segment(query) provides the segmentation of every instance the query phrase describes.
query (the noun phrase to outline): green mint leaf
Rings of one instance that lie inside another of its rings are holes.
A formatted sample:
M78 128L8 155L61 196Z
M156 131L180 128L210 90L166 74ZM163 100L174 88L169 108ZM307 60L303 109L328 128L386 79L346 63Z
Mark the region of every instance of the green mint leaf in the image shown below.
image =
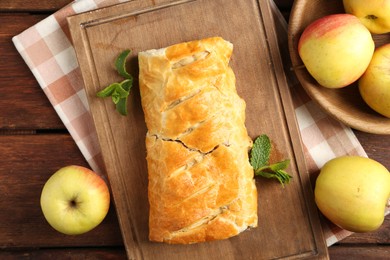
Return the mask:
M129 91L128 91L124 88L122 83L121 83L116 87L115 92L117 92L118 93L120 98L124 98L128 96L129 95Z
M115 62L115 66L118 72L121 76L126 79L119 83L113 83L104 89L95 94L99 97L110 97L115 105L117 111L122 115L127 115L127 100L131 89L133 84L133 78L126 70L126 60L128 56L131 52L130 50L125 50L118 56Z
M112 94L111 97L114 104L117 104L121 98L120 95L116 89L115 90Z
M274 171L283 170L287 168L290 162L290 160L286 159L288 160L286 160L279 162L273 164L269 166L272 171Z
M288 173L283 170L278 170L274 171L269 167L264 167L263 170L256 170L255 173L256 176L259 176L271 179L272 178L277 179L282 185L284 188L284 184L288 184L290 181L292 177Z
M257 176L259 176L267 178L276 178L278 177L274 174L266 171L256 171L255 174Z
M282 185L284 188L284 184L288 184L292 178L285 170L288 166L290 162L289 159L274 163L270 165L269 161L271 150L271 141L267 135L263 134L256 138L250 153L250 163L254 169L255 176L261 176L261 177L277 179Z
M131 50L126 50L119 54L115 62L115 66L119 74L120 75L126 79L132 79L132 77L126 70L126 62L127 58L131 52Z
M117 104L116 102L116 110L122 115L126 116L127 114L127 99L129 98L125 97L127 98L121 98Z
M124 91L123 94L119 100L116 104L116 110L122 115L126 116L127 114L127 101L130 89L131 89L133 81L133 79L126 79L120 83L120 87L121 91Z
M275 174L279 176L279 181L282 185L287 184L289 183L292 178L292 176L288 174L288 173L283 170L277 170Z
M127 79L123 80L120 84L123 89L128 93L129 93L133 85L133 79Z
M250 155L250 163L254 169L257 169L266 165L267 165L269 160L271 148L271 143L269 138L267 135L263 134L256 138L253 145Z
M259 176L271 179L277 179L282 185L283 187L286 182L286 178L287 179L284 175L277 172L267 171L258 171L260 172L256 172L256 176Z
M119 85L118 83L117 83L113 83L109 85L109 86L98 92L97 93L96 95L99 97L107 97L111 96L113 92L114 92L118 84Z

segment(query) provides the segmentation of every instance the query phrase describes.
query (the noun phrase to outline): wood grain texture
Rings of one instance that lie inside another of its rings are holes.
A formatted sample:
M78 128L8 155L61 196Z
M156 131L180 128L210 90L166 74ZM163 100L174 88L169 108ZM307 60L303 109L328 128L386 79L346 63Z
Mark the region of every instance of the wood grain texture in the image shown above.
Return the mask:
M64 128L63 124L31 72L11 41L12 37L38 22L46 17L46 15L8 14L0 14L0 54L0 91L2 94L0 105L1 114L7 116L0 116L0 129L57 129Z
M22 258L37 259L47 259L51 258L64 259L114 259L118 260L123 259L127 259L125 248L117 247L113 248L109 247L99 247L97 248L67 248L49 249L51 248L39 249L1 250L0 253L0 258L5 259L18 259ZM388 259L388 255L390 254L390 247L386 246L374 246L370 245L364 246L360 245L350 246L346 246L334 246L329 249L329 256L331 260L354 259L363 259L373 260Z
M294 2L289 21L288 36L289 34L289 48L292 62L292 66L298 79L303 87L312 99L318 103L326 112L343 123L356 129L370 133L379 134L390 134L390 119L383 116L371 109L364 101L360 95L356 82L353 83L346 87L338 89L331 89L323 87L314 80L304 66L298 52L298 44L300 36L306 27L315 20L326 15L345 12L341 1L335 0L330 1L318 0L298 0ZM380 46L390 41L390 34L383 34L374 36L376 46Z
M49 248L33 249L20 249L14 250L4 249L0 251L0 258L3 259L55 259L108 259L123 260L127 259L126 253L124 247L92 247L90 248L61 248L53 249ZM384 246L377 246L369 245L365 246L359 245L353 246L334 246L329 249L329 255L331 260L341 260L360 259L375 260L388 259L388 255L390 254L390 247Z
M0 250L0 259L60 259L83 260L87 259L94 260L102 259L107 260L111 259L114 260L123 260L127 259L125 251L123 247L90 247L88 248L50 248L28 249Z
M69 236L63 235L51 228L45 220L40 207L40 194L44 184L51 175L60 168L67 165L74 164L89 167L77 147L74 141L69 135L53 134L49 135L0 135L0 154L6 155L6 159L0 163L0 192L1 196L0 205L0 243L1 247L49 247L77 246L122 245L122 240L114 208L112 207L104 222L91 232L78 236Z
M48 135L41 135L33 136L36 130L44 129L49 132L51 128L56 129L64 128L42 92L35 79L29 71L9 40L15 35L44 18L52 12L70 1L54 0L0 0L0 17L1 21L0 32L1 51L0 62L0 87L2 94L0 101L0 135L9 134L19 134L23 136L0 136L0 151L3 156L3 160L0 164L0 179L8 185L0 185L0 193L16 204L1 201L2 211L0 219L6 221L0 221L0 259L21 259L25 258L40 259L126 259L126 252L124 247L116 246L122 243L118 222L115 212L110 213L111 217L107 218L99 232L79 238L72 238L53 233L50 227L45 223L36 203L38 195L43 184L44 178L59 167L72 163L86 165L84 158L78 150L70 136L59 134L55 131ZM389 252L390 216L387 216L383 226L378 231L362 234L356 233L329 248L330 259L387 259ZM389 168L390 143L389 137L370 134L354 130L358 139L370 157L379 161ZM292 4L293 0L275 0L282 7ZM18 221L29 221L40 228L31 227ZM47 13L42 15L32 15L28 13L34 10ZM21 90L22 94L10 93L13 89ZM288 7L283 14L288 17ZM23 111L23 115L19 115L17 111ZM14 221L11 214L16 214ZM22 9L27 13L19 13ZM9 97L15 100L9 102ZM115 248L105 245L115 245ZM33 176L30 181L29 173ZM13 187L18 187L15 192Z
M363 259L368 260L384 260L389 259L390 251L390 247L386 246L366 246L359 245L353 246L348 247L342 246L334 246L329 249L330 259L335 260Z
M13 1L5 0L0 0L0 12L10 11L11 12L19 11L39 12L37 11L42 12L55 11L63 7L69 3L73 1L69 0L44 0L34 1L12 0Z
M354 132L357 138L363 147L369 157L376 160L382 164L388 169L390 169L390 135L375 135L355 130Z
M72 1L70 0L46 0L36 1L14 0L10 1L6 0L0 0L0 11L12 11L10 12L17 11L39 11L52 12L57 10L61 8ZM285 10L290 9L293 3L293 0L275 0L275 2L280 9Z
M338 244L346 245L361 244L373 244L390 245L390 215L385 218L384 222L381 227L377 230L372 232L362 233L355 233L339 242Z

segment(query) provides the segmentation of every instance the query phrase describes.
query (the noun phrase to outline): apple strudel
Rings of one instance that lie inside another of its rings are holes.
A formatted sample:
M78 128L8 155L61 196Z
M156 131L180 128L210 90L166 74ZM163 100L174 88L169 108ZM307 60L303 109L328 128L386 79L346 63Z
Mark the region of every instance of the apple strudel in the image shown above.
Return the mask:
M236 235L250 227L257 227L257 192L254 180L254 174L248 158L248 152L252 145L245 126L245 101L238 96L235 85L235 76L229 64L233 48L232 44L219 37L213 37L196 41L181 43L157 50L150 50L139 53L139 82L142 106L148 131L146 138L148 177L148 195L150 207L149 218L149 240L161 242L187 244L228 238Z

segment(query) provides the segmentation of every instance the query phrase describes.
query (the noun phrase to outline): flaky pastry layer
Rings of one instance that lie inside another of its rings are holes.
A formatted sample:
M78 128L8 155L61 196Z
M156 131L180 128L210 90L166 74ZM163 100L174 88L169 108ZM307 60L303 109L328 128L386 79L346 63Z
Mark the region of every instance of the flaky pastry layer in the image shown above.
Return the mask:
M148 174L148 195L150 207L149 220L149 237L151 241L187 244L228 238L236 235L250 227L257 227L257 192L253 176L253 170L249 163L248 152L253 144L245 127L245 101L238 96L235 85L235 76L229 65L233 47L231 43L219 37L214 37L201 40L177 44L163 49L139 52L139 82L142 105L148 130L146 139Z

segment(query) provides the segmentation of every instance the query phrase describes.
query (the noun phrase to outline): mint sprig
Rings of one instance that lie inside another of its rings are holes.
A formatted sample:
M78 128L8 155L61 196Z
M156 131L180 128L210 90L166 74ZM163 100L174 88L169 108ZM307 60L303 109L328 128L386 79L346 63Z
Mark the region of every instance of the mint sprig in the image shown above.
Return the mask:
M120 76L121 75L123 78L128 79L132 79L132 76L127 72L126 67L126 61L131 52L131 50L126 50L119 54L115 62L115 66Z
M126 50L119 54L115 62L115 66L118 74L126 79L121 82L116 82L111 84L102 90L97 93L97 97L111 97L113 102L116 106L116 110L122 115L127 115L127 101L131 88L133 84L133 78L126 70L126 62L127 58L131 52L130 50Z
M270 139L267 135L263 134L256 138L250 153L250 163L254 169L255 176L259 176L267 178L274 178L278 180L284 188L284 184L288 184L292 177L284 170L288 167L290 160L285 160L271 164L269 164L269 160L271 152L271 148L272 148Z

